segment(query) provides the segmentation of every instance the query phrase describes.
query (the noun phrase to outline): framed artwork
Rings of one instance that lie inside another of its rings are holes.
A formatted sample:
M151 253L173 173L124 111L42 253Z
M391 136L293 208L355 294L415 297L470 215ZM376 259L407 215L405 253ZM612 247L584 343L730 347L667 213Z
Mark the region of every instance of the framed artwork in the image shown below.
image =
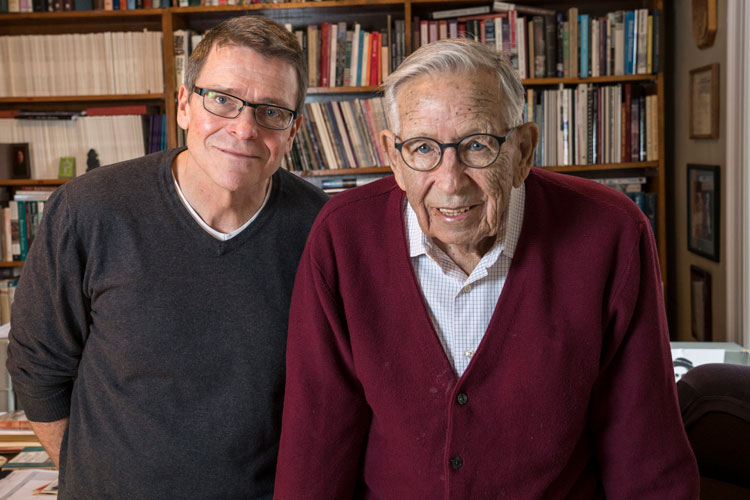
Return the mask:
M711 277L710 273L696 266L691 266L690 270L691 316L691 332L696 341L712 341L712 318L711 287Z
M717 262L720 260L719 249L719 237L720 189L719 166L687 164L687 214L688 248L691 252L701 255Z
M710 65L691 70L689 86L690 90L689 131L690 138L719 138L719 64L715 63Z

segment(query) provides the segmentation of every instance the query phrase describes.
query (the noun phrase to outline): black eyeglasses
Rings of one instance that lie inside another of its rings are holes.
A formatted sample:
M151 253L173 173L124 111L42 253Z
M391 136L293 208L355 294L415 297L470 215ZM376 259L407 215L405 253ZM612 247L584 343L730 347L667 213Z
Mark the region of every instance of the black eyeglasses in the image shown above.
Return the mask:
M444 149L451 147L456 149L458 160L471 168L479 169L488 167L496 161L499 155L501 147L515 129L514 127L503 137L490 134L471 134L454 143L448 143L444 144L430 138L424 137L411 138L395 144L400 153L403 160L408 167L418 171L430 171L437 167L442 160Z
M205 110L212 114L225 118L233 119L239 116L245 107L249 107L253 109L255 119L259 126L274 130L283 130L289 128L297 116L297 112L283 107L267 104L254 104L232 95L218 91L194 86L194 92L203 97L203 106Z

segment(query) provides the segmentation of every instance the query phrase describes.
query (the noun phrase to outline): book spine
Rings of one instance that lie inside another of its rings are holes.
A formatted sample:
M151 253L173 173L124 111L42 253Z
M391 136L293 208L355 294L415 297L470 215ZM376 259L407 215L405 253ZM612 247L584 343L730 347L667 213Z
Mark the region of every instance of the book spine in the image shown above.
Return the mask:
M653 55L652 57L653 61L652 73L657 73L661 71L661 11L657 9L653 11L653 49L652 47Z
M26 214L26 202L22 201L17 201L18 225L19 243L20 247L19 258L20 261L25 261L28 253L28 228Z
M565 76L565 48L566 44L565 39L565 24L562 13L558 13L556 19L556 73L557 77L561 78Z
M625 63L624 74L634 74L635 66L634 56L635 52L633 49L634 44L636 44L635 33L636 25L633 11L627 11L625 14L625 22L624 27L625 31L624 50Z
M329 87L330 85L329 77L330 73L330 49L331 23L325 22L320 25L320 50L318 78L318 85L321 87Z
M544 18L545 30L545 59L546 65L545 72L547 77L554 77L557 73L557 28L555 18L554 16L547 16Z
M589 77L589 26L590 28L589 17L586 13L579 16L580 47L579 61L580 69L579 77L584 78Z

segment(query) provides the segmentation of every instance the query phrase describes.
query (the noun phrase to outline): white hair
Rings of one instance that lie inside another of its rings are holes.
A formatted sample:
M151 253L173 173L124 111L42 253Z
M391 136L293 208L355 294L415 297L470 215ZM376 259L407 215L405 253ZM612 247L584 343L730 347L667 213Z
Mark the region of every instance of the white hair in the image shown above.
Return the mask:
M504 109L499 110L501 117L509 127L521 126L524 102L524 89L518 74L509 61L507 54L497 52L486 45L465 38L441 40L424 45L407 57L396 70L385 79L383 83L386 108L391 129L399 134L400 123L397 105L397 96L400 88L403 84L420 76L462 72L474 73L483 70L493 73L497 76L498 89L505 104Z

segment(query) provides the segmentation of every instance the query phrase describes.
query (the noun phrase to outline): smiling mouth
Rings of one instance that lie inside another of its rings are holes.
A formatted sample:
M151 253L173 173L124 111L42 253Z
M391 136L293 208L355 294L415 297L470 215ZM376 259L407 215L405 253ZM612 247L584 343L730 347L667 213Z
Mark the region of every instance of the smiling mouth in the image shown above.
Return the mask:
M453 209L445 208L436 208L442 214L449 217L456 217L471 210L473 208L470 206L461 207Z

